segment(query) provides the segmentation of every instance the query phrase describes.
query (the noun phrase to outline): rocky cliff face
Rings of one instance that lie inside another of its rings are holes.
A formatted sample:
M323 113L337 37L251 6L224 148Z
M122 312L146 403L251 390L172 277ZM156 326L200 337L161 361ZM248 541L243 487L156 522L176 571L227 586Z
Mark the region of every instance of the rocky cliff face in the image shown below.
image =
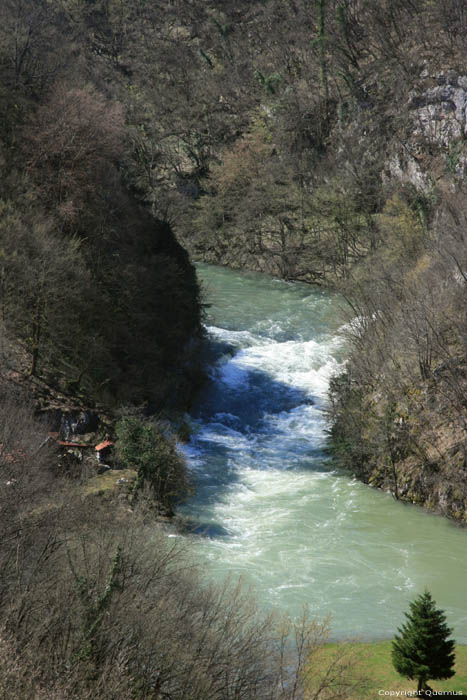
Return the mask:
M442 179L446 171L461 180L465 175L467 159L464 141L467 136L467 76L452 70L440 72L431 72L425 68L407 98L405 105L405 116L406 130L404 140L398 139L393 143L388 155L383 173L386 183L393 181L407 183L424 192L429 192L437 182Z
M448 148L453 140L467 136L467 76L458 74L452 70L429 76L429 72L426 68L420 76L426 84L415 89L411 95L408 107L413 113L414 124L418 125L414 133Z

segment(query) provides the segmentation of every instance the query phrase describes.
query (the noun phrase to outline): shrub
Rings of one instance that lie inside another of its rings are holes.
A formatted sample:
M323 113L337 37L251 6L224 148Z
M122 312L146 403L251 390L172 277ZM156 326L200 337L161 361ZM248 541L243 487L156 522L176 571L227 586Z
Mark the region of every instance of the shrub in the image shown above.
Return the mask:
M121 418L116 427L118 451L119 456L124 465L137 471L137 488L148 487L156 499L171 513L176 502L184 498L190 490L185 462L177 450L175 441L167 436L158 424L152 424L134 416Z

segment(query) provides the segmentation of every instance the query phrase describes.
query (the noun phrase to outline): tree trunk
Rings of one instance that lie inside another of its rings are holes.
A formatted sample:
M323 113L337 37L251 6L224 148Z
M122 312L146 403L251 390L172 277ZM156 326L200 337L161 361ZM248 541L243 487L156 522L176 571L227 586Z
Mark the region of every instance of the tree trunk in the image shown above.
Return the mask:
M35 318L33 323L32 342L32 359L30 373L32 376L36 376L39 356L40 341L41 337L41 332L42 328L40 302L37 302L36 313Z
M329 94L327 70L325 44L325 20L326 0L318 0L318 29L319 49L320 71L321 86L325 103L326 116L327 115L328 107Z

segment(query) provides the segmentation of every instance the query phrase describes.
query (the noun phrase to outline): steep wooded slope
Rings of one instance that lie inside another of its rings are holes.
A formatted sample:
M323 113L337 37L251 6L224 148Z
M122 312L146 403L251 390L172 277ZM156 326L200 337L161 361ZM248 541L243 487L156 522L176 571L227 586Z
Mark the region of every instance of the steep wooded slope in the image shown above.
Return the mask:
M137 199L123 163L132 161L132 129L129 106L120 97L126 89L118 61L106 61L105 51L97 48L102 14L86 4L58 2L6 2L0 9L0 59L3 81L0 96L0 230L2 329L5 340L2 367L4 377L28 374L88 405L98 400L111 407L123 403L147 403L152 410L185 407L197 380L195 339L200 337L200 299L195 272L184 249L177 243L169 223Z

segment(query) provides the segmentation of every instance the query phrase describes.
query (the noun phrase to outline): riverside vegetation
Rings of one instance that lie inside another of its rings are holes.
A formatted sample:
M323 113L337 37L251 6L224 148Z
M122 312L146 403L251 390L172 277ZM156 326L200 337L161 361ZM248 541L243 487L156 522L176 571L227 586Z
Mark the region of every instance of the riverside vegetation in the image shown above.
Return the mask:
M350 301L353 319L349 332L354 349L345 372L331 386L332 448L340 464L374 485L391 489L397 497L426 504L462 521L466 519L466 215L464 189L467 78L463 75L467 15L462 0L367 2L356 0L221 2L86 0L4 0L0 7L0 169L1 413L1 628L0 697L19 698L297 698L302 696L304 661L326 638L326 625L276 626L252 611L251 604L236 588L212 589L199 582L185 555L155 531L150 504L155 492L170 509L174 501L171 485L130 451L124 459L137 471L140 497L109 502L82 497L81 479L57 467L57 455L36 415L54 404L132 414L135 405L164 416L186 408L200 379L201 308L199 286L184 246L198 259L261 270L290 279L337 286ZM323 673L308 671L310 698L346 697L360 682L349 659L334 659ZM173 447L158 424L149 431L128 422L120 428L131 441L157 441L165 458L173 458ZM186 490L183 466L173 463L177 489Z
M409 679L417 681L417 691L421 697L429 696L430 688L427 681L452 678L455 674L454 668L455 660L455 642L449 638L452 632L446 623L446 617L443 611L437 609L430 593L427 590L410 603L410 612L405 614L407 621L399 630L393 643L392 654L393 665L399 674Z
M249 595L238 585L209 586L178 539L171 539L153 519L154 478L149 479L146 499L144 490L130 504L127 497L109 500L83 494L81 484L63 469L57 469L56 447L51 443L43 444L44 431L24 397L9 395L0 402L0 430L3 441L1 456L0 522L2 533L0 544L0 698L7 700L117 699L124 700L172 698L180 700L235 699L291 699L302 697L303 682L307 677L311 698L341 698L361 684L352 664L352 655L338 649L325 668L315 665L328 633L328 624L310 621L305 614L296 624L262 615ZM120 433L132 432L127 444L127 460L132 463L134 442L151 441L148 430L137 432L133 418L120 425Z
M463 71L466 56L465 7L460 0L373 2L342 0L242 2L234 3L177 2L160 9L156 22L146 4L124 9L120 3L97 4L85 17L96 25L92 61L118 73L119 99L127 106L133 141L132 158L124 164L136 196L155 212L171 221L178 237L196 260L263 271L291 280L299 280L337 287L349 301L351 354L346 373L332 383L331 446L339 464L370 484L391 491L396 497L437 510L464 523L466 519L466 283L465 198L467 77Z
M7 1L0 5L0 175L0 288L1 292L0 511L2 534L0 549L0 698L7 700L82 698L193 698L298 698L302 692L304 663L327 640L327 625L303 620L296 625L261 615L250 598L236 586L208 586L186 553L155 522L155 510L169 512L187 489L186 468L167 435L166 424L140 418L153 413L168 418L186 408L200 379L201 305L194 268L175 237L163 204L166 199L167 162L151 149L145 129L161 127L159 73L171 93L170 56L164 52L180 29L180 9L169 4L161 23L157 4ZM112 432L116 417L119 455L129 482L109 499L103 498L88 460L66 462L53 439L46 439L51 422L77 426L76 413L101 418L97 431ZM315 697L328 693L340 698L357 683L349 661L339 653L325 674L314 672ZM157 181L161 198L152 201L141 184ZM164 129L177 104L166 92ZM167 70L160 73L156 56L166 61ZM128 49L139 65L126 65ZM172 142L180 144L176 127Z
M194 256L208 261L266 271L291 280L303 280L336 287L349 302L350 357L346 372L331 385L331 447L338 463L369 484L392 491L396 498L418 503L465 523L467 517L466 444L466 222L465 193L467 77L462 73L466 55L464 6L457 1L415 2L274 2L240 4L211 16L204 35L198 25L197 41L207 85L223 81L215 111L226 114L225 123L231 128L206 165L190 174L196 196L178 226L181 237ZM215 132L211 127L202 133L204 138Z
M2 317L9 334L22 343L32 375L120 403L146 401L157 411L189 395L198 374L194 338L199 332L199 291L186 254L173 237L172 229L196 259L263 270L283 277L337 286L350 302L354 320L350 333L353 348L346 374L332 385L332 446L339 463L370 483L464 521L466 512L465 217L464 190L467 78L462 72L465 56L465 9L459 0L366 3L355 0L321 0L313 2L238 2L233 5L182 1L168 4L68 1L30 3L8 0L2 8L1 59L3 70L0 167L2 172Z

